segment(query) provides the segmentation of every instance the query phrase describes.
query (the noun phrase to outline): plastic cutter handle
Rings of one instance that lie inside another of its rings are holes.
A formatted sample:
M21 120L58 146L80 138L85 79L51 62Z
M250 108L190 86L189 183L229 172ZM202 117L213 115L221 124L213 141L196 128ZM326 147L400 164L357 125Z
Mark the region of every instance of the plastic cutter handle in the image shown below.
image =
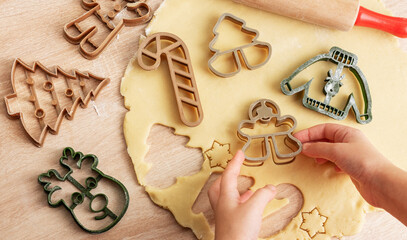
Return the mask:
M359 12L354 26L361 26L373 28L380 30L385 31L394 35L401 38L407 38L407 18L393 17L389 16L380 14L372 11L360 6Z

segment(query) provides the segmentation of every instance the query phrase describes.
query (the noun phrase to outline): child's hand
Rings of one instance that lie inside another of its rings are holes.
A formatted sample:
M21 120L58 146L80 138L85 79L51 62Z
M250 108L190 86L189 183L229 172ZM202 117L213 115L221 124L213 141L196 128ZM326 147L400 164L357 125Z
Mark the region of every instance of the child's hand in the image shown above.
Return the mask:
M245 158L243 153L240 149L231 161L230 161L222 175L212 185L208 193L210 202L215 214L215 239L220 240L226 239L237 240L241 239L244 240L257 239L260 230L262 218L262 214L268 202L273 199L276 193L276 189L273 185L268 185L254 192L250 190L241 195L239 193L237 189L237 178L239 175L241 166Z
M379 173L393 166L383 155L378 152L361 131L350 127L334 124L322 124L297 132L294 136L303 143L303 148L302 153L307 156L315 158L317 163L322 164L329 161L335 164L337 171L343 171L349 175L358 190L367 202L374 206L381 207L381 203L376 184Z

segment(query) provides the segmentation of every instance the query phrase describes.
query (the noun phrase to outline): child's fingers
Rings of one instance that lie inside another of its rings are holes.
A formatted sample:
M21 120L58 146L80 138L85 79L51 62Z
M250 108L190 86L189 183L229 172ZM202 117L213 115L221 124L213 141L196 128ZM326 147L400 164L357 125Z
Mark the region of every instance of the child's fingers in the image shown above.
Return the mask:
M260 215L263 213L264 209L268 203L269 202L274 198L277 192L276 187L272 185L266 185L266 186L257 190L251 197L251 198L246 201L246 204L252 205L248 207L256 211L260 211L257 213Z
M336 142L341 142L346 135L345 133L349 131L349 127L344 126L336 124L320 124L307 129L301 130L293 135L303 143L322 140L325 139Z
M228 164L225 170L222 175L222 180L220 184L220 190L222 195L223 193L230 194L237 194L237 198L239 195L237 188L237 177L239 176L240 172L241 166L245 159L244 153L240 150L239 150Z
M220 191L220 185L222 177L223 176L219 176L211 186L209 190L208 191L208 195L211 206L214 211L218 202Z
M302 153L307 156L318 159L324 159L336 163L338 159L341 159L346 153L343 148L343 143L335 143L319 142L315 142L313 143L304 143L303 146Z
M254 193L253 191L249 190L248 190L240 196L240 203L244 203L245 202L249 199L250 199L250 198Z

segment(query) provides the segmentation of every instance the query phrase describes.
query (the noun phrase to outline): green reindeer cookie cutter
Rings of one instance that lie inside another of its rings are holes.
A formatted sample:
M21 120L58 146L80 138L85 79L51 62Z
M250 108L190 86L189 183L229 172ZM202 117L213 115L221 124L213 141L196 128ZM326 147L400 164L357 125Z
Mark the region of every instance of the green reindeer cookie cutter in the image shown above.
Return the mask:
M63 150L63 154L59 161L61 166L69 170L65 175L61 176L57 170L51 169L46 172L39 175L38 180L40 184L44 186L44 190L48 195L47 200L49 205L56 208L62 205L68 210L78 225L84 230L90 233L98 234L109 230L119 222L127 210L129 203L129 195L127 190L121 182L114 178L105 174L98 169L97 170L98 159L95 155L91 154L84 155L82 152L75 152L72 148L68 147ZM120 187L124 195L124 203L119 214L115 213L108 208L108 198L105 194L101 193L94 195L90 192L97 187L99 181L104 178L116 184ZM94 217L95 220L102 220L108 217L114 219L108 225L100 229L91 229L81 222L75 213L75 208L84 202L85 197L90 198L89 208L92 213L102 213L102 214ZM96 172L98 177L88 177L85 182L85 187L70 175L75 171L70 166L63 162L70 157L78 162L76 164L80 170L83 162L87 160L94 160L91 166L91 170ZM62 199L55 202L52 201L52 195L57 191L62 189L60 186L56 185L50 189L51 181L42 178L50 178L54 176L60 181L68 181L75 186L78 191L71 194L71 198L72 204L68 206L67 202ZM105 205L96 210L92 206L92 202L97 198L103 198L105 201Z
M281 82L281 89L284 94L288 95L292 95L304 90L304 95L302 101L304 106L310 109L326 115L337 120L342 120L346 118L351 107L355 113L356 121L361 124L368 124L372 119L372 102L370 93L366 78L357 65L358 57L354 54L346 51L338 47L332 47L328 53L319 55L309 60L299 67L286 79ZM313 99L308 96L309 88L313 80L313 78L305 84L294 89L291 87L290 83L296 75L311 65L320 61L329 61L338 64L334 74L331 69L328 72L323 91L325 95L325 100L323 102ZM353 93L349 95L345 108L341 110L330 105L329 104L332 98L339 92L339 88L344 84L340 81L345 77L341 74L344 68L348 68L353 74L358 81L360 87L362 92L364 103L364 111L362 114L358 108Z

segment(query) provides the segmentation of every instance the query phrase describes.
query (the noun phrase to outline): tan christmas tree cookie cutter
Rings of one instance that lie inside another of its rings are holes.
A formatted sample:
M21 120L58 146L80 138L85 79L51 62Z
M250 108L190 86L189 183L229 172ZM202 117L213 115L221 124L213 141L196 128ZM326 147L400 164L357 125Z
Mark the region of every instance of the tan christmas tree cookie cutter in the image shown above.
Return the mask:
M156 33L149 36L140 44L137 55L137 59L140 66L142 69L149 71L157 69L161 63L161 55L165 55L166 57L174 91L178 110L181 121L186 125L190 127L194 127L200 124L203 119L203 112L196 83L191 61L188 49L185 43L180 38L173 34L161 32L160 33ZM193 108L197 116L196 121L191 121L186 118L185 113L186 109L183 108L183 102ZM146 57L154 61L154 65L148 65L143 61L143 57ZM153 52L147 49L148 46L155 42L156 46L156 52ZM183 57L180 57L173 52L179 50L183 53ZM171 44L162 48L162 41L170 42ZM176 68L174 63L184 66L185 70ZM182 95L180 91L184 91L189 93L189 97L185 95Z
M289 115L280 116L280 110L278 106L274 101L267 99L261 99L251 104L249 108L249 120L245 120L241 121L238 127L237 134L241 140L246 142L242 149L245 154L246 161L250 162L245 165L257 166L262 165L264 161L268 159L273 154L270 145L272 144L275 155L279 159L278 161L273 157L274 164L288 164L295 160L296 155L300 153L302 149L302 143L292 135L292 133L296 127L297 123L294 117ZM243 132L242 129L247 128L253 129L257 122L265 124L270 123L274 117L276 120L275 125L276 127L284 125L288 126L290 130L275 133L254 135L252 136ZM249 147L253 139L262 139L262 157L248 157L246 153L247 148ZM293 152L285 153L280 153L279 149L277 145L276 137L280 137L281 136L286 136L284 139L284 144ZM269 142L271 140L271 144Z
M110 81L109 78L105 78L99 77L91 73L85 72L85 73L75 70L70 74L58 66L55 67L53 71L47 68L39 62L34 62L32 68L20 59L17 58L14 62L11 72L11 81L13 89L13 93L4 97L8 115L14 118L20 118L22 124L27 134L31 139L34 144L38 147L42 147L45 140L46 135L49 130L51 134L57 134L58 132L64 116L68 119L72 120L79 104L83 108L87 107L88 104L92 98L95 99L102 88L106 86ZM15 80L17 68L19 66L23 68L26 78L25 80L31 94L28 101L33 103L35 108L34 116L38 121L41 131L40 136L36 138L33 134L33 130L26 124L24 116L21 109L18 111L12 111L12 107L10 102L14 99L19 99L18 89ZM54 125L52 127L49 121L45 120L46 112L39 101L34 79L30 76L30 72L34 74L38 67L40 69L45 73L45 79L46 79L42 85L42 90L48 92L51 96L52 100L50 104L54 107L57 114L57 118ZM63 76L67 87L64 92L64 94L67 99L71 99L72 103L70 110L66 108L61 108L60 102L52 78L58 78L59 74ZM92 78L100 82L95 89L89 90L85 97L83 90L86 86L84 79L88 79ZM73 80L79 81L79 87L75 92L74 85L70 82Z
M208 66L211 71L218 76L226 78L233 76L239 72L240 72L242 65L241 61L242 59L246 66L250 71L256 69L266 64L269 60L272 52L272 48L270 44L266 42L262 42L257 40L259 33L257 30L250 28L246 26L246 22L242 19L235 16L229 13L223 13L218 20L213 29L214 38L212 40L209 44L209 50L215 54L208 60ZM221 51L213 47L219 36L217 30L221 22L226 19L232 22L241 26L241 30L242 32L253 36L252 43L248 44L221 52ZM213 66L213 63L219 56L229 54L232 53L236 68L236 71L227 73L223 73L219 71ZM247 59L243 49L248 48L253 46L263 48L267 50L267 57L260 63L255 65L251 65Z
M124 26L136 26L148 22L152 17L152 11L149 5L142 1L135 3L128 3L131 1L125 0L118 4L115 4L114 9L109 12L105 15L101 14L101 5L95 1L97 0L90 0L90 2L83 0L82 5L84 9L88 10L86 13L66 24L63 31L66 39L73 44L79 44L79 51L86 59L94 59L110 44ZM93 15L96 15L111 31L101 44L97 44L92 38L98 31L97 27L94 25L85 29L82 29L79 24ZM122 9L126 9L129 11L133 11L137 13L139 17L133 18L122 18L116 26L112 21ZM71 27L75 28L79 34L72 35L68 32ZM85 48L86 43L88 43L96 49L91 52ZM142 9L146 10L146 14L142 12Z

